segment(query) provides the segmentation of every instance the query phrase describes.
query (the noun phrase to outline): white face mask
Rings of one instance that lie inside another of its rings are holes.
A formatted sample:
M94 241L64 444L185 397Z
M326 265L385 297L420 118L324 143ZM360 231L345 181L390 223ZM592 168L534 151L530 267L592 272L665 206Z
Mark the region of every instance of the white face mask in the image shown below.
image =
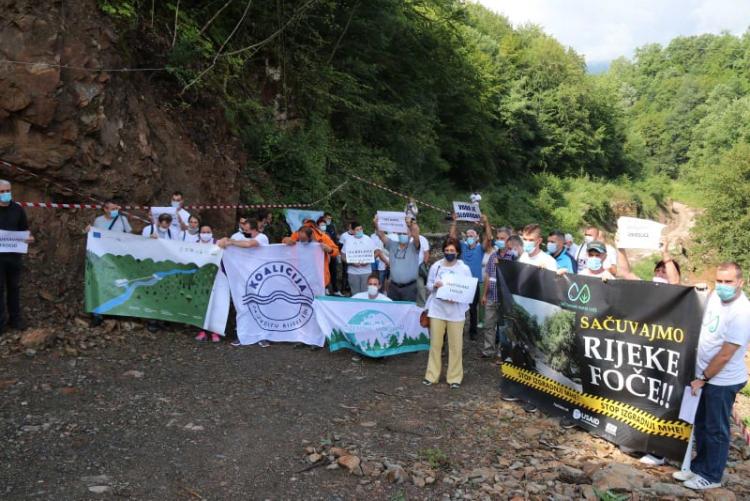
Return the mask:
M594 241L594 237L589 235L585 235L584 237L584 241L587 243Z
M368 295L371 297L376 297L378 294L378 287L374 285L368 285L367 289L368 291Z
M172 200L171 203L171 207L175 208L179 208L181 206L181 202L180 201L176 201Z
M652 282L659 283L668 284L668 280L661 277L654 276L652 279Z
M200 233L200 240L204 242L208 242L212 241L212 233Z

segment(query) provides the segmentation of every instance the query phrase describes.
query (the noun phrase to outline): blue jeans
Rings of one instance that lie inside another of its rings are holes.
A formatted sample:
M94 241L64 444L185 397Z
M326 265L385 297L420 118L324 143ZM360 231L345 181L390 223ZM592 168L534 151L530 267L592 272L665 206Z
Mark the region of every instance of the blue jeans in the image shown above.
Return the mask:
M726 386L718 386L710 384L704 385L694 424L695 449L697 454L691 465L691 471L711 482L720 483L723 475L728 456L730 444L730 422L732 409L737 393L744 387L746 383L736 385Z

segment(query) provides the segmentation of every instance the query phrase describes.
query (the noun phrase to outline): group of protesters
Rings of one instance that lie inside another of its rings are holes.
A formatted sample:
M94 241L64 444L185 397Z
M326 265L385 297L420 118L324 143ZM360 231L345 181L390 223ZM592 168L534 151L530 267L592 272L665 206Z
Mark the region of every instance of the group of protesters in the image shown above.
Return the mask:
M561 274L574 274L606 280L639 279L631 269L626 251L605 242L605 233L595 225L584 228L582 242L576 243L573 236L552 228L546 231L534 223L517 230L507 225L493 228L484 214L476 227L470 225L459 233L454 213L447 236L442 239L439 260L431 259L429 240L419 232L416 204L412 203L405 212L407 232L386 234L373 219L373 233L367 235L360 221L349 221L340 234L330 212L315 220L307 219L280 242L289 245L319 242L324 254L324 277L327 293L379 301L412 301L423 307L429 324L430 348L423 384L430 387L440 381L443 344L447 336L448 358L446 381L451 389L459 389L463 381L464 331L471 341L481 341L481 356L502 365L508 358L509 340L497 272L500 261L515 261ZM719 487L728 456L730 416L735 397L748 381L744 358L750 336L750 303L743 291L743 270L734 262L719 264L715 279L716 286L707 303L703 326L700 336L693 393L702 392L694 427L697 454L690 471L676 471L674 477L692 490ZM196 243L250 248L270 245L266 231L274 216L267 210L239 215L237 232L226 238L217 238L213 228L185 209L183 194L176 190L170 198L174 214L162 213L141 230L143 237ZM21 253L0 252L0 320L2 328L25 329L20 307ZM0 179L0 230L27 231L29 227L24 209L12 200L11 183ZM437 292L452 275L477 278L478 286L471 302L460 303L438 298ZM107 201L89 228L132 233L131 223L115 201ZM669 254L667 242L662 242L662 258L654 265L652 282L666 284L682 284L679 265ZM347 263L346 255L358 246L373 248L373 263ZM200 331L196 340L219 342L220 335ZM502 395L505 400L520 400L524 395ZM159 323L150 320L147 328L158 331ZM523 408L532 413L537 408L528 401ZM568 420L561 420L562 427L576 426ZM102 323L101 317L94 315L94 324ZM30 235L26 243L34 243Z

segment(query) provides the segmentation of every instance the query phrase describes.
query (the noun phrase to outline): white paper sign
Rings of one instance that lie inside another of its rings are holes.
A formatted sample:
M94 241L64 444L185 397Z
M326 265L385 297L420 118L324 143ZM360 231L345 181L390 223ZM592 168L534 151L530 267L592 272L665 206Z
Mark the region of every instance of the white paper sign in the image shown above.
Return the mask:
M453 209L458 221L464 221L479 222L481 214L478 203L461 202L453 201Z
M695 416L696 416L701 395L702 389L698 389L697 395L694 396L690 386L686 386L683 393L683 397L679 414L679 419L680 419L694 425Z
M624 249L644 249L659 250L659 246L664 225L654 221L629 217L620 217L618 220L618 247Z
M472 303L478 283L478 279L474 277L469 277L462 275L452 274L446 278L442 286L437 290L436 298L463 303Z
M24 241L30 237L30 231L14 231L0 230L0 253L19 253L26 254L28 250L28 244Z
M403 212L389 211L377 211L378 228L385 233L390 233L388 232L407 234L409 231L405 219L405 215Z
M345 255L347 263L356 264L371 264L374 260L374 252L375 248L370 237L365 236L361 238L352 237L347 240L342 250Z

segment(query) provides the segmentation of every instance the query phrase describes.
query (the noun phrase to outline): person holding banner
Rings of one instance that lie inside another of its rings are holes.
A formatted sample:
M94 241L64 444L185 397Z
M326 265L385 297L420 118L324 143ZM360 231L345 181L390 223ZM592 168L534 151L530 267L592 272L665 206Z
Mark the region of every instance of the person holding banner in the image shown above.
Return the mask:
M430 322L430 348L428 360L428 364L423 383L428 386L435 384L440 380L442 349L446 335L448 339L448 365L446 380L451 389L459 389L462 382L463 376L462 356L463 332L466 312L469 308L469 302L463 303L436 297L438 291L451 276L457 275L467 277L473 277L470 268L459 259L461 255L461 245L457 239L450 237L444 242L442 247L444 258L435 263L430 267L427 284L430 295L426 305Z
M375 230L388 253L391 267L390 274L390 283L388 289L388 297L397 301L416 301L417 291L416 284L419 266L422 259L421 243L418 224L414 223L406 226L410 234L399 233L397 242L392 240L379 228L377 215L374 219Z
M197 243L204 245L214 245L215 241L213 235L212 227L209 225L202 225L199 230ZM201 330L195 338L196 341L203 342L207 341L209 338L208 334L205 330ZM210 338L212 343L217 343L221 341L221 336L217 333L211 331ZM195 218L195 216L191 216L191 220ZM221 269L218 273L224 273Z
M591 241L586 244L587 258L585 262L587 267L579 271L579 275L587 276L597 278L604 280L614 280L615 276L605 267L605 263L608 262L607 246L603 242L597 241Z
M0 253L0 336L6 325L18 330L25 330L25 325L21 316L20 297L21 276L22 268L22 254L12 250L3 249ZM0 180L0 230L7 232L28 232L29 228L26 213L22 206L12 200L11 182L4 180ZM34 237L27 234L24 240L26 244L34 243ZM7 303L8 321L5 325L5 309Z
M126 233L132 233L132 228L126 216L120 213L120 206L111 200L106 200L103 205L103 214L96 217L92 226L94 228L112 231L120 231ZM90 227L85 228L87 234L90 228Z
M565 250L565 245L564 243L565 237L563 233L559 231L553 231L548 235L547 242L547 252L556 260L558 269L564 269L571 273L575 273L574 265L572 259Z
M695 440L696 457L692 460L690 471L677 471L672 474L675 479L683 482L684 487L696 490L712 489L720 487L730 448L730 427L733 407L737 394L747 383L747 370L744 360L750 338L750 302L742 289L744 282L742 269L736 262L726 262L719 265L716 272L716 288L706 304L699 340L695 371L696 377L691 383L692 394L700 397L693 429Z
M241 216L239 219L239 224L241 231L234 234L229 238L222 238L216 244L223 249L232 246L244 248L250 248L270 245L267 236L260 232L261 223L257 219Z
M172 240L179 240L179 234L173 230L172 225L173 219L171 215L167 213L161 213L158 217L157 223L145 226L141 235L152 238L158 238Z
M529 264L543 268L552 271L557 271L558 266L556 260L548 254L541 251L540 247L542 240L542 235L540 226L536 224L529 224L522 229L523 252L519 259L519 263Z
M374 272L368 276L367 283L367 291L353 295L351 299L364 299L384 301L391 301L391 299L379 292L381 287L380 279L377 272Z
M341 251L342 259L347 265L348 280L352 296L366 291L368 278L372 271L372 263L374 259L374 250L371 239L365 237L363 226L357 222L352 222L351 225L354 231L354 235L347 239ZM354 256L355 252L359 254L366 253L370 256L366 263L361 261L358 256Z
M294 245L298 242L302 244L313 242L318 242L323 250L324 262L324 286L327 287L330 283L331 279L329 263L332 258L336 258L340 252L338 247L325 232L320 231L315 222L309 219L303 223L303 226L289 237L285 237L281 242L287 245Z
M478 279L479 285L476 290L474 299L470 305L469 311L470 315L469 332L469 339L476 340L478 333L478 309L480 294L480 289L483 280L482 263L485 251L484 247L481 243L478 232L473 228L469 228L466 232L466 239L460 241L462 261L467 265L471 271L473 277ZM452 221L449 232L449 237L457 239L457 229L456 227L457 215L454 211L452 215ZM491 234L491 229L486 215L482 214L480 220L485 228L485 234Z
M200 241L200 232L201 224L200 220L197 216L191 215L188 219L188 225L187 229L183 230L180 234L179 240L184 242L197 243Z

